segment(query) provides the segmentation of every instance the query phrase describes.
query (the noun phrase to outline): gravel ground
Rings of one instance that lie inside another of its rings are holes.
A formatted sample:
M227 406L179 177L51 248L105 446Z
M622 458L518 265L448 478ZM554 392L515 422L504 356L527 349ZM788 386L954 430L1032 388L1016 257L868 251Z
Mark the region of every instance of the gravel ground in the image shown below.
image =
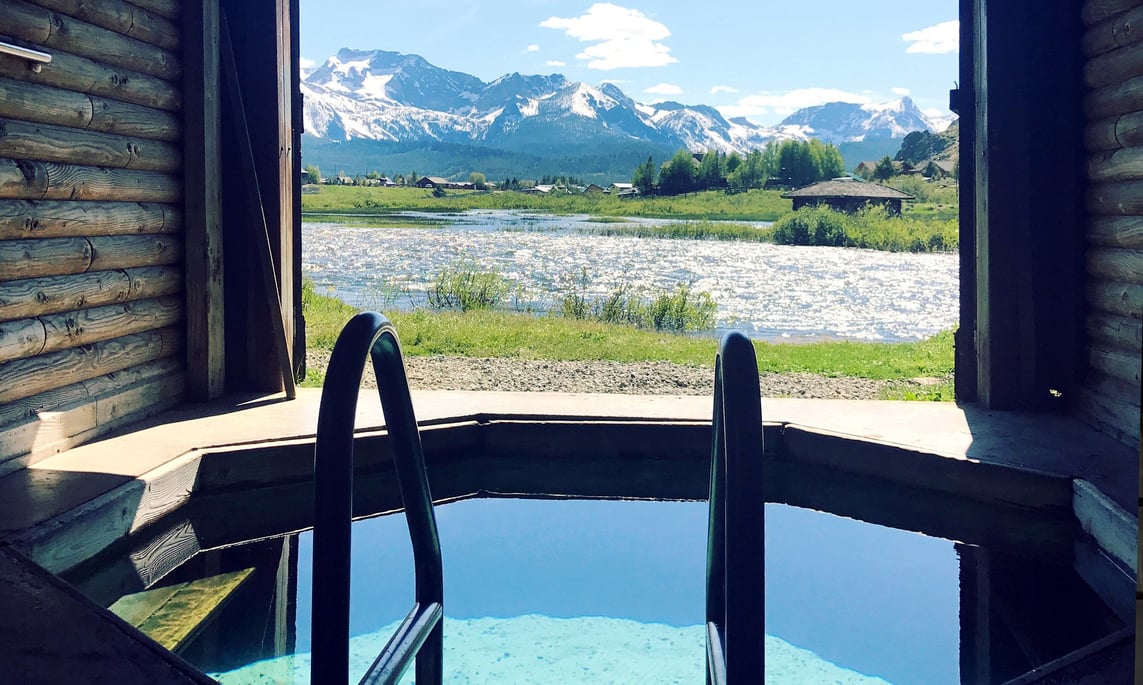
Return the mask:
M713 369L662 362L557 361L497 358L429 357L411 356L404 360L411 389L486 391L614 393L641 395L710 395L713 391ZM762 396L825 399L879 399L884 389L902 384L885 381L843 377L833 378L807 373L763 374L759 377ZM307 354L307 367L313 370L325 368L328 363L329 351L311 349ZM363 387L376 387L372 372L368 367L363 379ZM909 383L920 387L932 381L918 378Z

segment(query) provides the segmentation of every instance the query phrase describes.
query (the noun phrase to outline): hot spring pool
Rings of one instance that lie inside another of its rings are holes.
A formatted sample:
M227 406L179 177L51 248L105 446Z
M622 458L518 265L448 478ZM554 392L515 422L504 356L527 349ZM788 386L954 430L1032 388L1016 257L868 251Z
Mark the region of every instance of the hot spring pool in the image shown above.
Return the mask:
M706 502L561 499L472 498L437 506L445 579L445 683L702 683L704 679L704 600L707 509ZM1122 622L1073 569L1074 542L1049 550L1000 549L961 543L784 504L766 504L766 565L767 683L915 683L927 685L1003 682L1121 628ZM213 618L178 652L223 683L308 683L312 537L309 531L201 552L156 584L163 586L250 567L254 572ZM358 676L368 667L410 606L413 592L411 549L403 515L387 515L358 521L354 526L350 669Z

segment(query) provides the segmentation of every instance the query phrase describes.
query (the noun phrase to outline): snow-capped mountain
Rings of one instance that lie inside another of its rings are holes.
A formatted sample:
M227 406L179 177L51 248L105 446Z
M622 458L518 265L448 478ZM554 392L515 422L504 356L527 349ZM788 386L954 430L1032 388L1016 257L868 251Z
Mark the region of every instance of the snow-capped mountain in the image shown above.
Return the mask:
M418 56L392 52L343 49L303 79L306 133L325 140L437 141L501 145L512 148L533 147L544 139L580 141L617 137L692 149L748 152L774 138L801 137L796 128L776 129L759 126L742 119L731 122L708 106L687 106L672 102L649 105L637 103L614 84L606 83L598 87L568 80L560 74L534 75L508 74L488 84L471 75L440 69Z
M911 99L906 96L890 102L879 104L863 104L836 102L801 109L784 119L780 124L798 130L808 137L815 137L823 141L838 144L850 142L862 142L877 139L901 139L910 132L922 130L939 131L947 127L948 122L935 122L917 107Z
M776 127L759 126L743 118L727 119L714 107L666 102L642 105L611 83L595 86L570 80L560 74L534 75L508 74L487 84L474 76L434 66L419 56L393 52L343 49L305 77L302 86L306 134L322 141L382 141L394 143L449 143L500 149L541 156L578 146L598 148L609 143L644 144L667 150L685 147L694 151L715 150L746 153L772 140L818 138L835 143L902 138L910 131L935 128L932 122L907 97L881 105L832 103L797 111Z

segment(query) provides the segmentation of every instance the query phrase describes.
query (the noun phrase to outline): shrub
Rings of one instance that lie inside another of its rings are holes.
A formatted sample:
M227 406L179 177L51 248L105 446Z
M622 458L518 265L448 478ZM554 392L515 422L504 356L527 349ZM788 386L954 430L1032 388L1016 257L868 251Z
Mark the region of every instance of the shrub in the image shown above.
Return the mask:
M706 331L714 327L717 305L707 291L694 291L690 284L678 283L673 291L660 291L647 294L628 283L622 283L602 297L589 298L586 291L590 278L587 269L581 269L578 273L563 280L568 289L562 297L557 312L565 317L581 320L594 320L606 323L627 325L639 328L673 332Z
M855 214L840 213L825 207L803 208L780 219L774 224L773 239L778 244L801 245L847 246L888 251L929 252L956 249L959 243L957 220L938 216L922 218L915 216L889 216L880 206L868 206Z
M478 270L475 264L461 263L450 267L439 273L427 292L427 302L432 309L455 309L465 312L475 310L492 309L501 303L511 290L511 283L498 273Z

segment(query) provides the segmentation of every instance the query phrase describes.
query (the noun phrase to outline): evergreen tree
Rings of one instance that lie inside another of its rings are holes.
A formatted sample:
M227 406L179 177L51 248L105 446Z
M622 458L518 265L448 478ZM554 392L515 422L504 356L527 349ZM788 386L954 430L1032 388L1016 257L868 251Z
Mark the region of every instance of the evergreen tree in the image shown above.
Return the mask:
M885 181L891 178L897 172L890 157L887 155L878 161L873 173L874 180Z
M723 167L723 161L716 150L709 150L704 156L699 166L696 179L698 188L703 189L708 189L721 188L726 186L726 179Z
M696 187L696 167L693 154L688 150L684 148L676 152L672 159L663 165L659 175L659 185L662 192L668 195L676 195L694 191Z
M651 195L654 189L655 171L654 161L650 155L645 162L636 167L632 180L633 185L642 195Z

